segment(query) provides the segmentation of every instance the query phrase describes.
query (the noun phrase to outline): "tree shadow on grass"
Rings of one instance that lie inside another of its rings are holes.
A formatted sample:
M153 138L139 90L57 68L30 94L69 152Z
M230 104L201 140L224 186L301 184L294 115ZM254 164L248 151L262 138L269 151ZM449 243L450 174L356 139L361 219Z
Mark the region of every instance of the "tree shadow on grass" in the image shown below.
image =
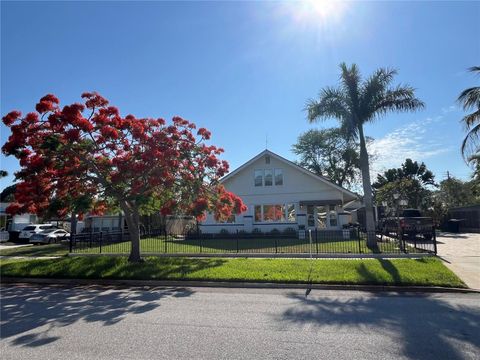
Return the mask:
M159 280L178 279L182 279L185 275L199 271L220 266L224 264L226 260L220 259L162 258L154 257L146 258L144 262L140 263L131 263L127 261L126 257L105 256L99 255L100 256L76 257L70 257L48 260L25 260L20 262L4 263L0 268L2 276L36 277L59 278L90 279L119 279L148 280L155 279Z
M2 286L1 292L2 298L0 307L1 313L1 334L2 340L11 338L10 343L15 346L38 347L57 341L61 338L50 334L53 329L65 327L80 321L89 322L99 322L108 327L119 322L128 314L142 314L153 310L161 305L161 300L170 297L185 297L193 295L193 291L185 288L155 288L146 290L142 288L126 289L110 287L100 287L20 286Z
M285 321L307 327L314 326L321 331L338 331L342 329L361 328L365 334L371 333L373 343L372 352L378 346L391 346L390 351L394 352L398 351L405 357L415 359L454 359L477 358L480 350L480 311L478 307L450 303L444 299L433 296L387 294L380 295L331 298L309 297L308 299L298 294L288 295L298 301L295 306L288 308L280 317L279 321ZM388 336L392 338L392 344L374 341L377 336Z

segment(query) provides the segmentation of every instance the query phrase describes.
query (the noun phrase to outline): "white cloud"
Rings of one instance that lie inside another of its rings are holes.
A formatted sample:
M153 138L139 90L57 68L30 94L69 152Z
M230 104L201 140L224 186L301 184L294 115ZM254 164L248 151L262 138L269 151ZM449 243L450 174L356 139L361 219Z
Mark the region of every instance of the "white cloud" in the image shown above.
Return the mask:
M433 118L430 117L422 120L416 120L398 128L380 138L375 139L370 146L369 151L373 156L373 160L371 166L371 173L372 179L375 179L377 174L389 168L398 167L408 158L419 161L424 161L429 158L449 152L454 149L450 146L445 146L445 142L440 138L431 138L432 130L445 116L441 115ZM456 109L454 106L441 109L443 115Z

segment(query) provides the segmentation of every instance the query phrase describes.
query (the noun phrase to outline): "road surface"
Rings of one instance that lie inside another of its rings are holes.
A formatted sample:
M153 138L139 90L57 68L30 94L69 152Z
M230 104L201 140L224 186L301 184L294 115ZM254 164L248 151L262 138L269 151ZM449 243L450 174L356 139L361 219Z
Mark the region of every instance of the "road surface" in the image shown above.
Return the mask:
M403 359L480 359L480 296L476 294L403 294L313 290L306 300L304 290L221 289L215 288L144 288L135 289L95 287L63 287L27 285L20 286L6 285L1 288L1 330L0 355L2 359L137 359Z

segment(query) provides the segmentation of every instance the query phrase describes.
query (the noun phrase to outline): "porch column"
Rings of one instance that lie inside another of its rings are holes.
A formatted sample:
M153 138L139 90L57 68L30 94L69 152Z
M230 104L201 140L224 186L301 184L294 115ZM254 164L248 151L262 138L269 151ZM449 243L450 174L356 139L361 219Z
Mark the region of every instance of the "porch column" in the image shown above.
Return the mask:
M253 216L251 215L244 215L243 218L243 224L244 222L243 230L247 232L252 232L253 230Z
M300 206L299 202L297 205L297 221L299 228L303 226L303 230L307 228L307 221L306 206Z

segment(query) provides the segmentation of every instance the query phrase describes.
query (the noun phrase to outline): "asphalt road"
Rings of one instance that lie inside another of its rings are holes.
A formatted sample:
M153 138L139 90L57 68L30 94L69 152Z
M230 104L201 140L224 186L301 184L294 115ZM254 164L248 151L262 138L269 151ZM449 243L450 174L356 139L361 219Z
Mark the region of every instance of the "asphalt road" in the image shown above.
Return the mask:
M0 355L2 359L158 359L346 359L480 359L480 296L476 294L409 294L375 293L313 290L306 300L304 291L286 290L191 288L145 288L131 289L88 287L3 286L1 290L1 330Z

